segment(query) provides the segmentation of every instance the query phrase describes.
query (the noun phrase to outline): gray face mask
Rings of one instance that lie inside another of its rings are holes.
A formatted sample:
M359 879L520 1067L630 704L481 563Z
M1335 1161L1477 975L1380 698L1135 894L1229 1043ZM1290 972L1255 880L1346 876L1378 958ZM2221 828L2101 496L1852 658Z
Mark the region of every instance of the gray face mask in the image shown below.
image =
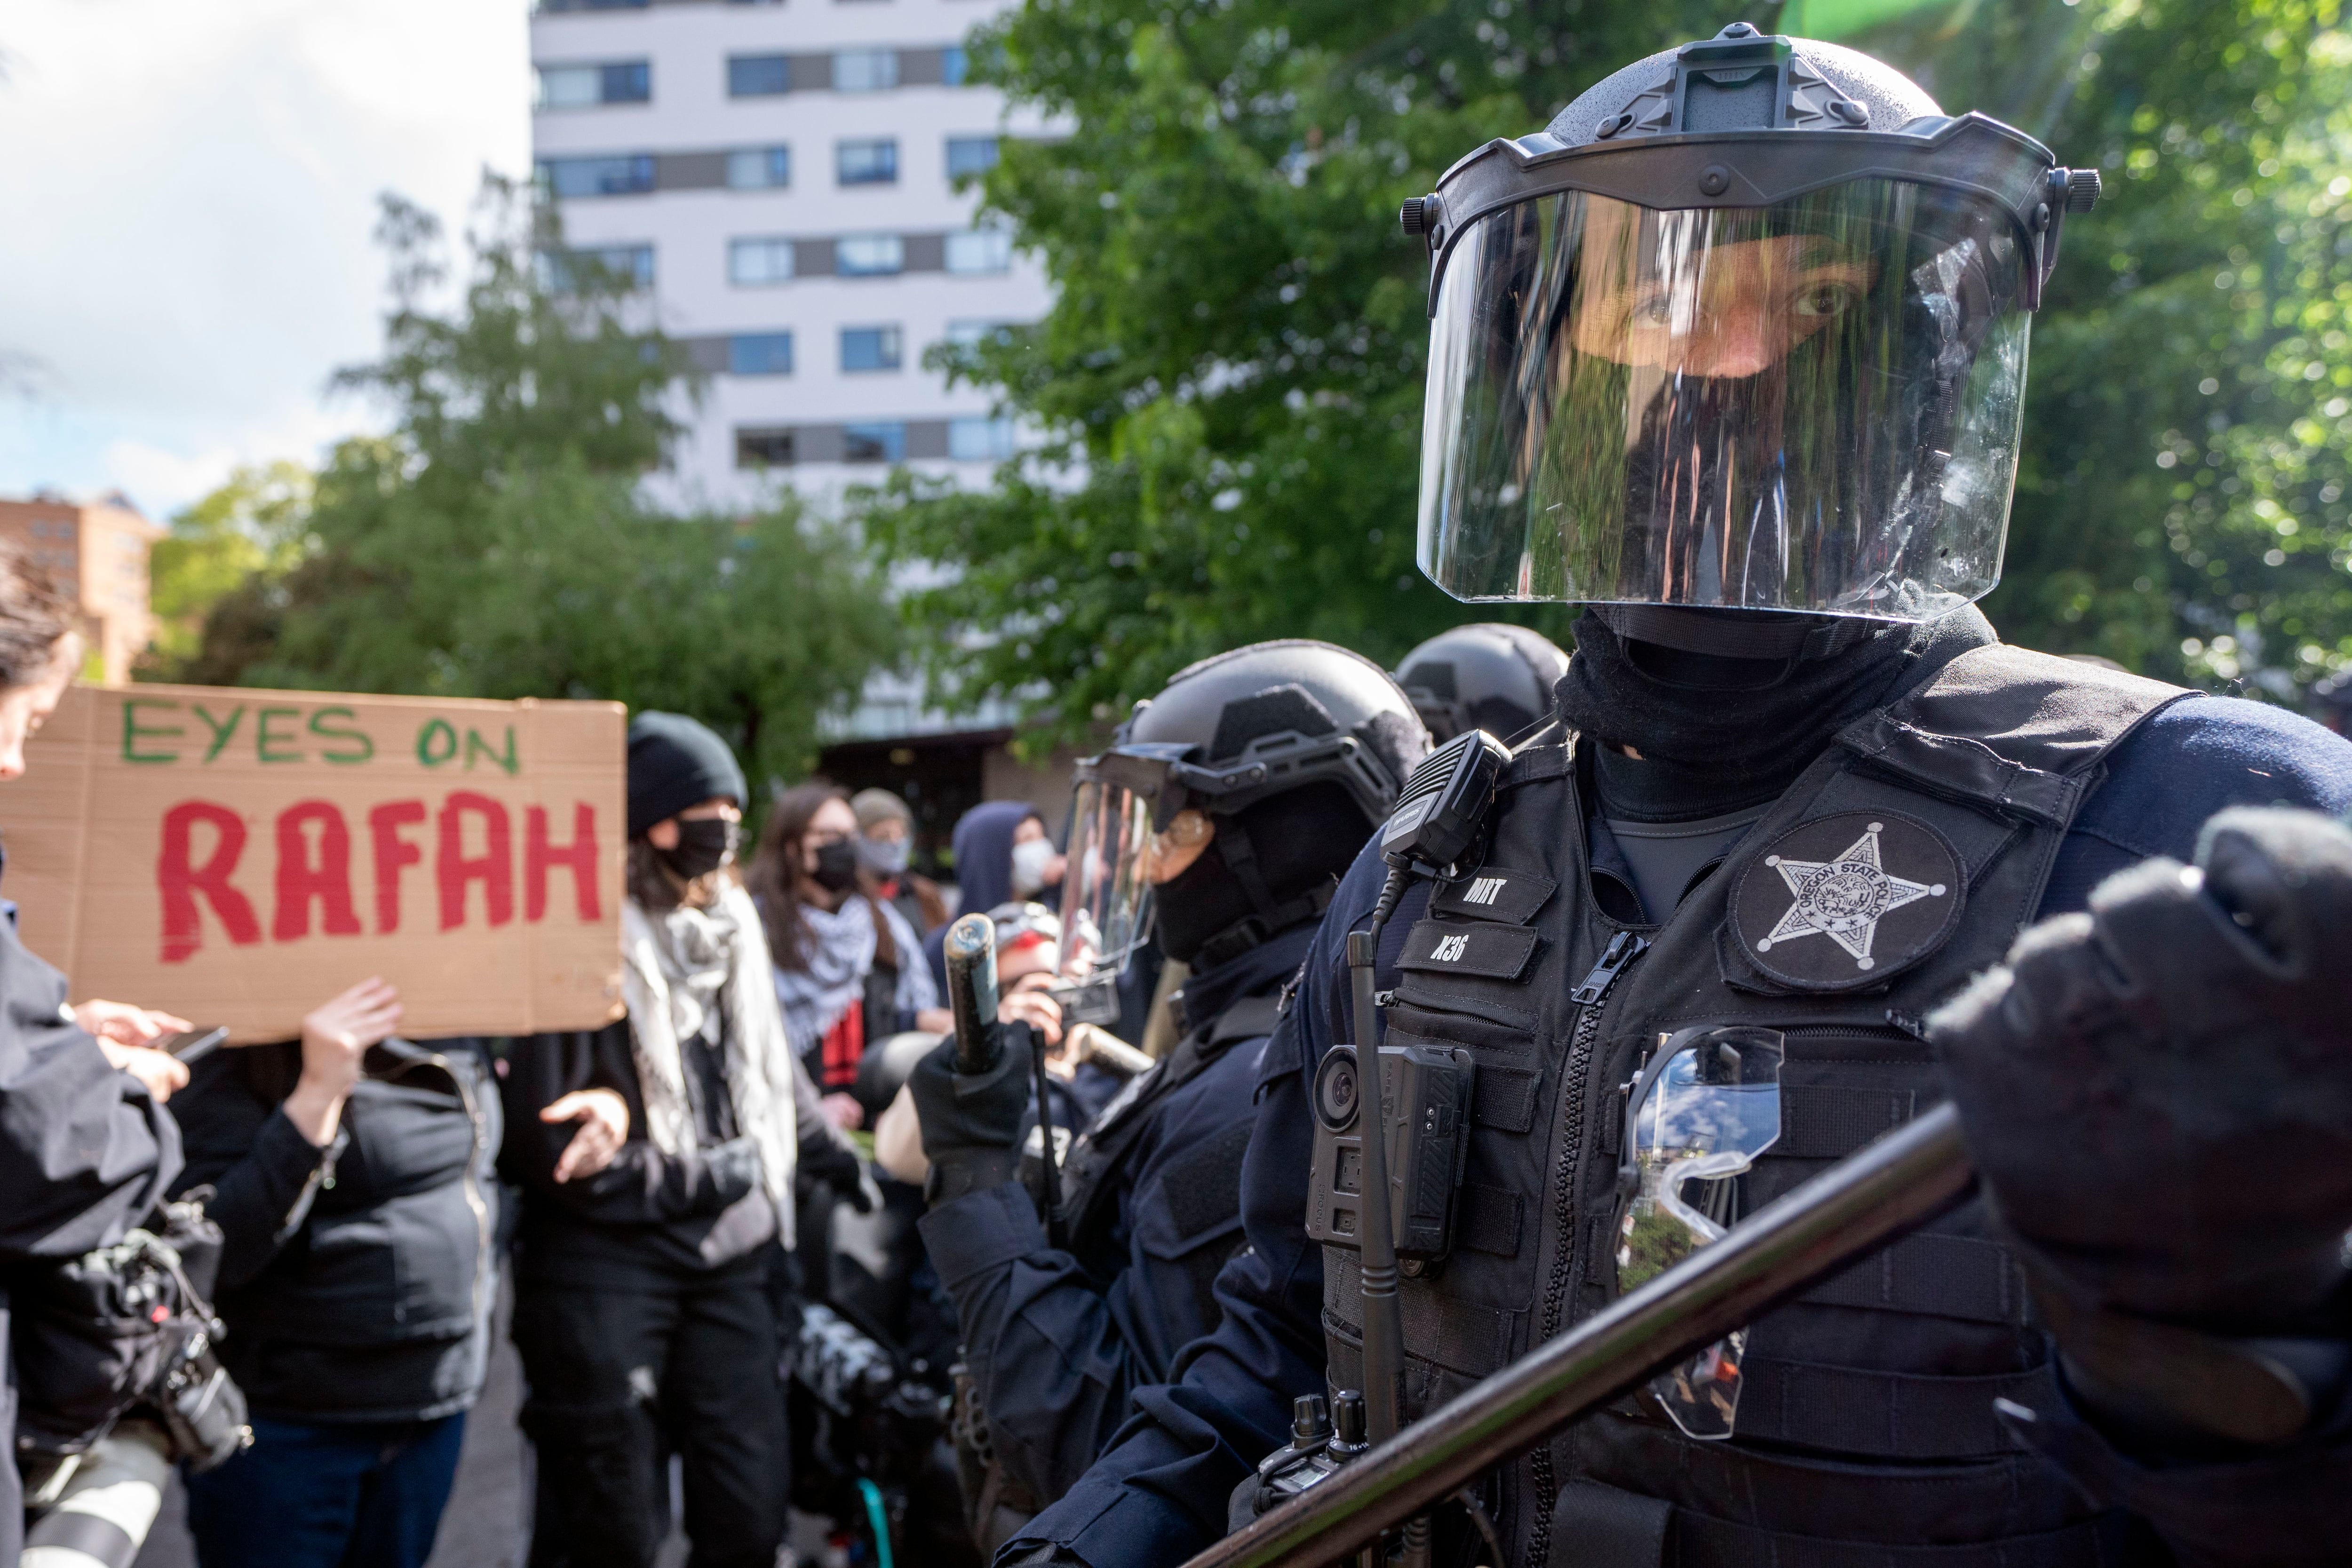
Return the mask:
M856 840L858 858L862 865L875 875L887 878L903 874L910 864L911 844L908 839L877 840L861 836Z

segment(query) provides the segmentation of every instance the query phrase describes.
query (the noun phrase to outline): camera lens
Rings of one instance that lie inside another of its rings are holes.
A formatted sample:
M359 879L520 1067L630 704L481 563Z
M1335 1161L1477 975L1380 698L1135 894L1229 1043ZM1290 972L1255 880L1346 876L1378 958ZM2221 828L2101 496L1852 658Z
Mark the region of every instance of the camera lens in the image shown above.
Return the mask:
M1351 1047L1339 1046L1328 1051L1318 1069L1314 1085L1314 1105L1318 1119L1328 1130L1336 1132L1346 1131L1357 1119L1359 1098L1359 1080L1357 1058Z

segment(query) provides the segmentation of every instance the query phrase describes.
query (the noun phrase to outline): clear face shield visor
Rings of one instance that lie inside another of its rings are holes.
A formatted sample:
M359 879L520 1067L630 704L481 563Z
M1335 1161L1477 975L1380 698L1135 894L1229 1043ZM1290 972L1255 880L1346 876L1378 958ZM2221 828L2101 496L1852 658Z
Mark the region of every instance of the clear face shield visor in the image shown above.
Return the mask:
M1076 793L1062 895L1063 973L1076 980L1117 976L1150 931L1150 871L1154 837L1151 798L1125 783L1081 775Z
M1621 1206L1614 1253L1618 1289L1633 1290L1726 1234L1742 1212L1742 1178L1780 1135L1780 1071L1784 1053L1780 1033L1750 1026L1688 1030L1670 1037L1654 1051L1630 1095L1620 1179ZM1650 1383L1652 1391L1675 1426L1694 1438L1715 1439L1731 1436L1738 1408L1747 1331L1743 1328Z
M1656 209L1576 189L1524 199L1476 217L1451 245L1434 301L1417 538L1421 569L1456 598L1738 607L1924 621L1981 596L1998 582L2014 471L2026 357L2028 272L2012 215L1985 196L1899 180L1864 177L1765 206Z

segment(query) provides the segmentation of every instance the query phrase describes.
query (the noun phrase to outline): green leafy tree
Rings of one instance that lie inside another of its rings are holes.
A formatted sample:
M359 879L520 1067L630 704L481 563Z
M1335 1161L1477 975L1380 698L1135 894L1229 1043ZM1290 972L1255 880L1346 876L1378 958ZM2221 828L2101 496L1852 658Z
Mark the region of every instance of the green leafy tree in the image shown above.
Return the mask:
M436 311L428 302L446 281L434 221L408 205L387 198L381 236L391 254L394 300L383 358L339 378L387 402L394 416L388 436L341 443L314 479L299 560L252 574L213 606L185 676L221 683L487 697L599 697L693 713L726 734L757 775L787 776L807 766L822 714L845 704L896 643L896 622L856 549L788 502L745 517L668 516L647 503L644 485L676 437L684 365L677 349L648 326L629 280L568 256L520 191L491 182L473 239L474 263L455 309Z
M1023 696L1068 729L1118 712L1189 659L1256 637L1318 635L1389 660L1432 630L1491 612L1447 601L1412 567L1426 328L1424 255L1397 231L1395 206L1487 137L1527 132L1601 76L1647 51L1712 32L1724 17L1696 6L1591 0L1570 7L1244 0L1201 7L1160 0L1034 0L985 32L974 55L1013 97L1067 125L1066 136L1009 143L984 189L1059 290L1045 321L938 358L1044 437L984 492L957 492L903 475L867 500L862 521L886 553L943 566L935 585L905 599L943 697ZM2043 133L2065 161L2106 170L2111 201L2066 232L2067 259L2038 329L2009 583L1988 607L2019 641L2100 651L2157 674L2228 679L2258 643L2300 677L2352 652L2352 603L2344 602L2339 390L2352 374L2341 328L2345 62L2336 0L1973 0L1924 6L1897 0L1811 0L1811 32L1845 35L1927 79L1951 112L1979 107Z
M312 475L299 464L282 460L265 465L239 467L224 484L172 518L170 535L154 542L150 556L150 605L156 626L150 647L136 668L139 679L183 679L203 642L207 615L250 578L281 573L298 558L310 500Z

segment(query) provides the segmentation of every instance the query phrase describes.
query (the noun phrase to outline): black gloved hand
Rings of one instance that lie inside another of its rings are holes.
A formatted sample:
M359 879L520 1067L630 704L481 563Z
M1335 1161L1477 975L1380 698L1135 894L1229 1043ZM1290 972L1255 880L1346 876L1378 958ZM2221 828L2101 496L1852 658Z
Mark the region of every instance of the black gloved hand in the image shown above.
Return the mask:
M2345 1241L2352 1201L2352 832L2314 813L2233 807L2207 825L2193 869L2159 858L2111 878L2092 893L2090 912L2047 921L2020 936L2007 961L1928 1018L1970 1147L2079 1393L2150 1435L2273 1443L2295 1435L2344 1366Z
M2235 1332L2298 1331L2345 1278L2341 1242L2352 1218L2352 832L2314 813L2237 807L2216 816L2201 836L2195 870L2159 858L2111 878L2091 894L2091 913L2056 918L2021 935L2007 961L1928 1019L1977 1160L2007 1226L2090 1303Z
M855 1147L835 1136L813 1145L803 1145L798 1155L802 1170L813 1179L827 1185L837 1198L847 1202L861 1214L870 1213L873 1205L864 1180L864 1165Z
M1016 1145L1028 1105L1030 1064L1025 1030L1006 1030L1008 1037L994 1067L985 1074L967 1075L957 1072L955 1040L949 1038L918 1063L908 1082L921 1127L924 1151L932 1169L927 1190L933 1205L1015 1178L1018 1163Z

